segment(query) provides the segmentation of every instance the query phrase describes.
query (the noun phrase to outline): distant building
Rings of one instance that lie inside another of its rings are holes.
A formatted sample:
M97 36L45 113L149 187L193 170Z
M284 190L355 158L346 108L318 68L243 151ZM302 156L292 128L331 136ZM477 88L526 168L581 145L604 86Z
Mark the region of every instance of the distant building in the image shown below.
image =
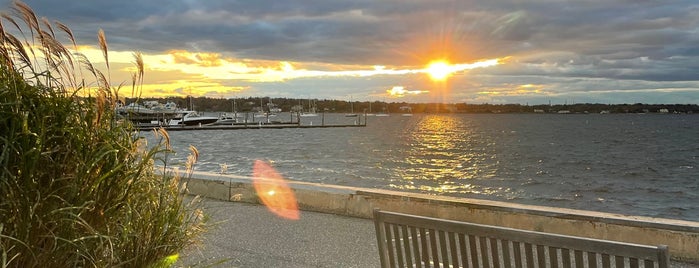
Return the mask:
M534 113L544 113L544 110L542 109L534 109Z

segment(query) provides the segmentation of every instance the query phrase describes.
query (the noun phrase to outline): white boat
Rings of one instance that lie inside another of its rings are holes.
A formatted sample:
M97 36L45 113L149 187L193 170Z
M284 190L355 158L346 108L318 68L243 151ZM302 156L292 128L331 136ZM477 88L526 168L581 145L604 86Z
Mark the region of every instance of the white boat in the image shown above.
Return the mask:
M408 117L413 116L412 109L410 106L404 106L400 107L400 109L405 112L401 114L401 116Z
M365 116L376 116L376 114L372 112L372 106L370 101L368 104L368 112L365 111Z
M270 99L267 104L267 109L268 107L269 114L277 114L282 112L282 109L280 108L275 104L271 102L271 99Z
M218 121L213 124L217 125L229 125L234 124L239 122L239 118L242 118L242 116L238 115L236 102L234 99L232 102L232 112L230 113L223 113L219 115L219 117Z
M259 118L274 117L278 115L274 113L270 113L265 112L261 113L255 113L254 116L255 118Z
M309 107L307 112L303 112L298 116L303 117L314 117L318 116L317 112L315 111L317 110L315 105L314 100L312 103L310 99L309 102Z
M174 126L188 126L207 125L212 124L218 121L219 119L218 117L208 116L204 116L195 111L183 111L186 113L182 119L171 119L169 125Z
M377 113L376 116L379 117L386 117L390 116L388 112L386 107L383 107L381 112Z
M118 105L115 110L118 115L137 124L167 124L166 122L173 119L181 119L184 115L174 102L169 102L165 104L158 103L157 101L146 101L142 104L136 103L131 103L127 105Z
M353 103L351 99L351 95L350 97L350 101L351 111L352 112L345 114L345 117L356 117L359 116L355 113L354 112L353 107Z
M234 124L239 122L239 118L243 118L241 117L243 116L237 115L237 113L229 114L231 113L222 113L214 124L217 125L229 125Z

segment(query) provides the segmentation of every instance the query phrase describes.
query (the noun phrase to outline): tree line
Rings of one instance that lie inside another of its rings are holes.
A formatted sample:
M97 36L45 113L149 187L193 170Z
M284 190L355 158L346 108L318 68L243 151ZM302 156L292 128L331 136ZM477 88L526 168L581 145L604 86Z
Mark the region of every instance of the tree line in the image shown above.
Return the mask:
M372 101L349 101L325 99L272 98L268 97L249 97L232 99L203 97L169 97L165 98L143 98L137 99L127 98L126 103L149 101L157 101L162 103L173 102L180 108L191 109L204 112L229 112L235 110L239 112L255 112L268 107L269 102L280 108L285 112L307 110L313 105L317 112L344 113L352 112L357 113L403 113L407 112L420 113L562 113L662 113L699 113L699 104L646 104L642 103L628 104L611 104L585 103L550 105L492 104L485 103L481 104L457 103L448 104L440 103L416 103Z

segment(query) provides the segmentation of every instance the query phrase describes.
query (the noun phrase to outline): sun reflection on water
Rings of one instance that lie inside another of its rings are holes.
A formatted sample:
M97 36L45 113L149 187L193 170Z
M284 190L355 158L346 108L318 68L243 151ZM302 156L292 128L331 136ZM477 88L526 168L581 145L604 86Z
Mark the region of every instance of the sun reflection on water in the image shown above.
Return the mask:
M405 141L408 149L403 153L404 161L408 164L406 168L395 170L397 179L390 187L402 190L414 190L437 194L460 193L490 195L511 191L509 189L498 187L489 187L473 181L493 178L496 170L493 166L492 153L488 151L488 145L492 144L489 138L480 133L465 121L452 116L438 115L426 115L419 118L405 129Z

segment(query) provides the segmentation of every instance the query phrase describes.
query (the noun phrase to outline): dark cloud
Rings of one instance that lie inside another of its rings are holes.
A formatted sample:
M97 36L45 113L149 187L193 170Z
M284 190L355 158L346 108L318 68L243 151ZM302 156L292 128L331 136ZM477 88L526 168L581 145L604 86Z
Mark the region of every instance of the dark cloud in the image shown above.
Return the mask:
M345 64L420 65L432 58L443 57L458 61L469 61L510 56L518 61L502 68L473 71L509 77L532 77L593 78L650 81L699 81L699 3L693 0L664 1L608 0L559 1L555 0L492 1L480 0L427 0L417 1L383 0L328 1L324 0L254 1L211 0L207 1L179 0L157 0L126 2L101 0L72 1L26 0L39 15L62 21L71 26L82 43L95 43L97 29L105 29L111 48L152 52L162 52L176 49L220 53L225 57ZM2 7L10 7L10 1L0 1Z

